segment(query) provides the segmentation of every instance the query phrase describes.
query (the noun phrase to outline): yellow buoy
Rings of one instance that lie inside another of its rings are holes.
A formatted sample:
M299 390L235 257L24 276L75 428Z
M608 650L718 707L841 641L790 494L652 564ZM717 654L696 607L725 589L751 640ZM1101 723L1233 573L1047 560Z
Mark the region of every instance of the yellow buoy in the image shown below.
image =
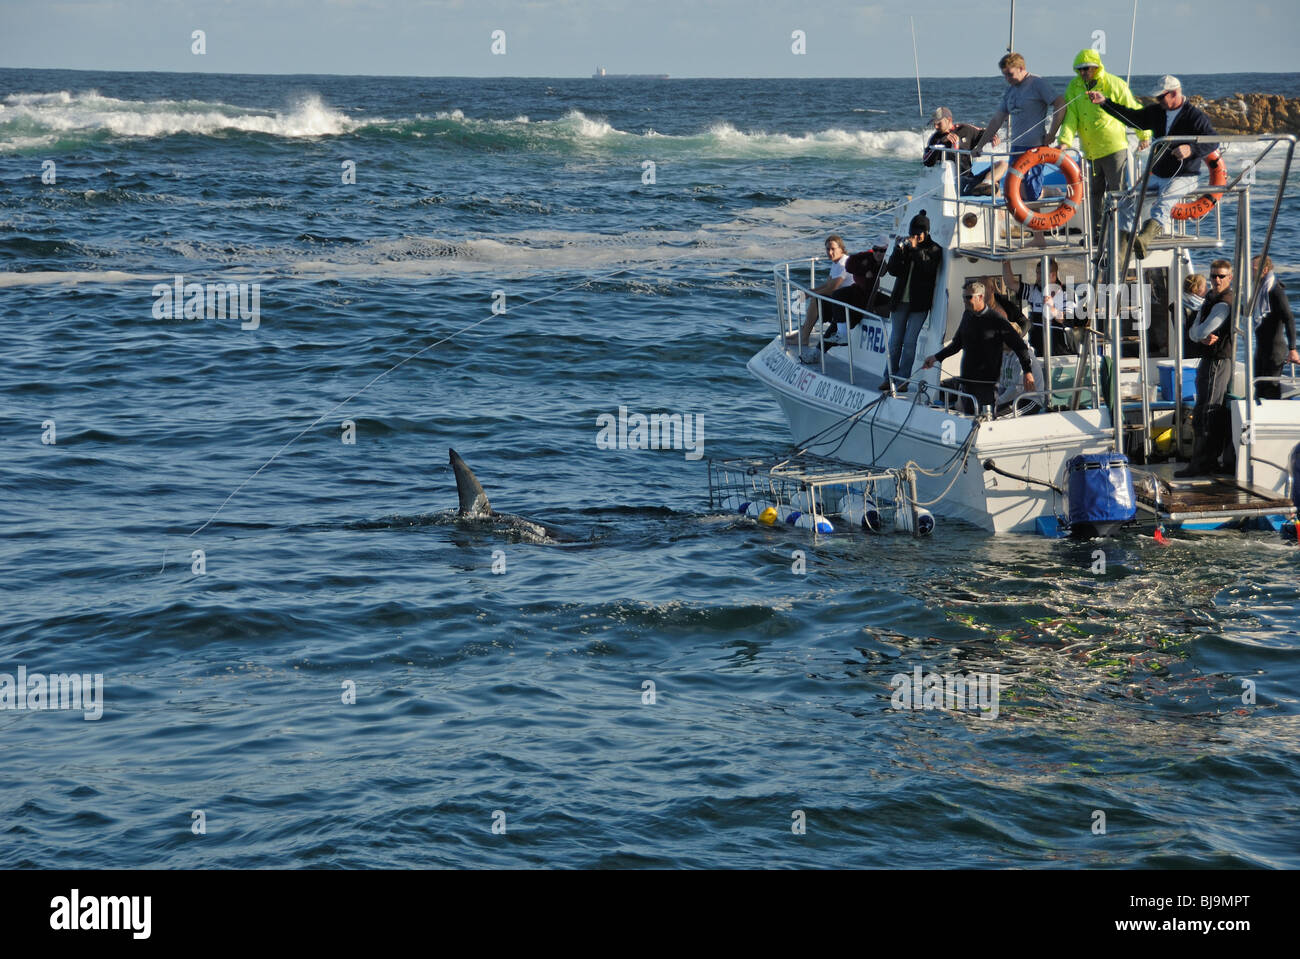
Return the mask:
M776 508L770 506L762 511L758 518L759 522L765 525L771 526L775 524L778 518L778 514Z

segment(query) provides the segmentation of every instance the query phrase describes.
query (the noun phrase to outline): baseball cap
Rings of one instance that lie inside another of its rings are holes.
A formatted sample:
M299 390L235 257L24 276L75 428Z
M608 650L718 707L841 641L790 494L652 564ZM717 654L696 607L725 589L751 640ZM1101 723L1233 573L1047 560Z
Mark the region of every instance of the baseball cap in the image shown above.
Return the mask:
M1181 90L1181 83L1177 77L1170 75L1163 75L1149 94L1149 96L1158 97L1167 91L1176 90Z

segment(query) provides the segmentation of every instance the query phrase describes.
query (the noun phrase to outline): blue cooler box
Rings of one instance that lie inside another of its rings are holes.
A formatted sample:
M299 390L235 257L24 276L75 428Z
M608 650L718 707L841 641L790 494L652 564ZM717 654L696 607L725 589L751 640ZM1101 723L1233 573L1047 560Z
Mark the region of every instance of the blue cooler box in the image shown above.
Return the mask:
M1169 402L1173 402L1175 398L1175 384L1174 380L1175 366L1174 361L1162 361L1157 363L1159 378L1159 391L1160 399ZM1194 401L1196 393L1195 384L1198 363L1183 363L1183 400L1188 401Z
M1107 453L1077 455L1065 464L1068 483L1068 519L1073 537L1108 536L1124 524L1133 520L1137 511L1135 492L1127 456L1120 454Z

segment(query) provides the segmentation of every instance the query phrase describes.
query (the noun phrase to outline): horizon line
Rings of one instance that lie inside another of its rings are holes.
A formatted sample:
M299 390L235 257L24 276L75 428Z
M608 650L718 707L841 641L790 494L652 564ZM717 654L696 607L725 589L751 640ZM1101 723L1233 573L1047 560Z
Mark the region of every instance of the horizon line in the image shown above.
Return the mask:
M529 74L455 75L342 73L223 71L206 70L202 71L71 67L2 66L0 71L32 71L176 75L180 76L317 77L384 79L504 80L509 79L532 80L613 80L629 78L663 81L682 80L818 80L837 79L841 81L886 79L893 80L916 80L916 74L889 76L882 75L847 77L841 74L822 76L779 76L739 75L728 76L678 75L644 73L601 77L594 74L556 75ZM1184 76L1226 76L1230 75L1295 76L1294 71L1210 71L1206 72L1184 72ZM985 74L921 75L920 80L1002 79L995 73ZM1047 77L1064 77L1073 75L1068 72L1040 74ZM1136 72L1130 76L1159 76L1158 72L1147 74Z

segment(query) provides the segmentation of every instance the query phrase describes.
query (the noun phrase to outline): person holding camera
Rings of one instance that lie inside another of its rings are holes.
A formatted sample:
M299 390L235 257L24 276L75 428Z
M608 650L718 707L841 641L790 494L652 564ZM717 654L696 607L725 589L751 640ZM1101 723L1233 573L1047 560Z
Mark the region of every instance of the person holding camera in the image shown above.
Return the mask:
M879 387L882 392L890 388L892 376L905 380L899 391L906 393L914 362L917 342L922 328L929 315L934 296L937 277L943 258L943 248L929 236L930 222L923 208L909 223L909 236L898 238L887 266L888 273L896 278L890 303L891 319L889 374Z

